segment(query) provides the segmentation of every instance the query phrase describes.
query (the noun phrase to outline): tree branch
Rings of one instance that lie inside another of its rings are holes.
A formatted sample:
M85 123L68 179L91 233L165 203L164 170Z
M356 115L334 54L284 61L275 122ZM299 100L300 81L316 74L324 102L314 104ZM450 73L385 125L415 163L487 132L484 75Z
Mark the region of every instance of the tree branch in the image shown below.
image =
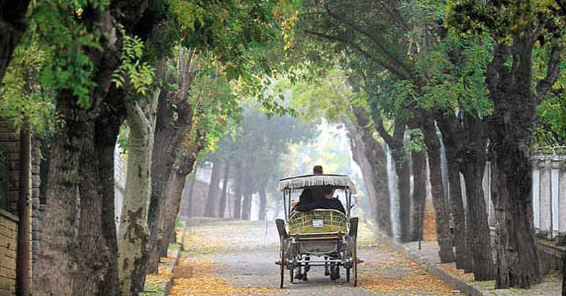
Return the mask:
M536 88L537 95L536 93L537 105L548 92L556 81L558 77L560 69L560 65L562 60L562 50L558 44L554 42L551 47L551 51L547 66L547 72L546 77L538 82Z
M342 37L330 35L314 31L303 29L304 32L318 37L326 39L343 43L351 47L356 51L357 51L365 57L369 59L374 62L381 67L389 71L400 79L405 80L411 80L411 78L400 72L389 64L381 60L377 57L361 48L360 45L351 40Z
M497 87L502 78L502 76L506 74L504 63L508 55L508 47L504 44L500 43L495 49L493 54L493 58L491 62L487 65L486 78L486 83L491 94L497 92Z
M331 11L327 4L324 5L328 15L336 20L341 23L346 25L354 30L367 37L375 44L388 60L396 66L402 68L408 75L414 83L418 84L418 79L414 78L413 71L407 65L400 61L390 52L384 47L382 40L373 34L368 32L356 24L347 20L339 15Z

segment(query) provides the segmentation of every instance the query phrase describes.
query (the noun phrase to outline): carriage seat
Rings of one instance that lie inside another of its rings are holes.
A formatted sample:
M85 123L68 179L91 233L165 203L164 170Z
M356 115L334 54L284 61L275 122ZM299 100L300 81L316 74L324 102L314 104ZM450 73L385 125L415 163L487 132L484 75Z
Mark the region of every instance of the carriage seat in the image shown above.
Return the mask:
M349 232L349 221L346 215L340 211L328 209L317 209L306 212L300 212L296 211L292 213L288 221L288 227L290 235L308 236L319 235L346 234Z

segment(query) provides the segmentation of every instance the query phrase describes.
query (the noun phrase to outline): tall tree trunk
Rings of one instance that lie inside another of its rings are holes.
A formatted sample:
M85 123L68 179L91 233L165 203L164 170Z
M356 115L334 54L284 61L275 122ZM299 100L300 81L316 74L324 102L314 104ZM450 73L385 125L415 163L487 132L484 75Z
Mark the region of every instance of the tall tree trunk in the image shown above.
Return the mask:
M253 193L249 182L245 181L246 187L245 185L242 191L243 191L242 212L241 216L242 220L250 220L251 216L251 211L252 195ZM246 178L243 179L246 180Z
M89 145L87 131L87 111L75 105L72 94L70 92L60 94L57 106L57 112L65 121L65 125L55 136L53 140L48 178L49 187L46 192L46 202L42 230L40 234L41 247L38 254L38 259L34 273L34 293L40 295L72 295L74 286L74 269L78 264L78 257L76 253L79 245L78 235L79 221L79 185L82 181L79 174L79 167L85 164L80 163L82 147Z
M387 170L386 155L384 149L373 136L373 127L366 109L362 107L353 107L352 110L356 118L356 124L350 124L347 119L343 120L348 128L351 142L351 146L354 146L353 151L358 156L353 159L360 165L369 196L374 195L375 205L376 209L372 210L377 212L376 216L379 229L389 236L392 236L391 214L391 207L387 177Z
M542 280L538 251L534 235L532 200L532 183L530 153L533 125L535 120L537 105L557 79L562 58L562 47L554 42L549 55L546 77L538 82L535 97L532 85L532 59L533 45L537 39L532 32L538 32L525 25L525 30L515 33L511 47L505 43L499 44L495 49L493 60L487 67L486 81L495 107L489 121L489 131L492 175L492 197L496 211L496 217L498 225L497 266L496 288L517 287L527 287ZM512 55L512 68L505 65Z
M99 116L96 123L95 138L95 143L97 143L96 153L100 163L99 174L100 172L100 182L103 192L102 211L103 215L102 220L102 224L103 234L106 240L110 257L108 272L102 285L100 295L117 295L119 288L118 261L118 248L115 209L115 200L114 155L117 139L119 133L120 127L124 121L126 112L123 97L123 92L112 89L109 94L110 101L106 103L104 109L107 114Z
M220 160L218 160L213 163L213 165L209 187L207 202L205 209L205 217L214 217L216 216L219 203L218 199L218 195L220 190L219 186L222 176L224 163Z
M475 116L464 114L464 121L465 133L467 140L464 149L465 156L462 167L462 172L464 176L466 186L467 210L467 227L466 232L468 236L468 243L471 249L472 257L472 265L475 279L479 281L486 280L493 280L495 277L495 267L492 255L492 249L486 202L483 189L483 178L486 166L487 152L487 137L485 134L482 120Z
M397 174L397 187L399 194L400 219L401 237L401 241L405 242L410 241L411 227L411 212L410 179L411 175L410 174L409 160L407 159L407 155L404 145L392 151L392 156L394 161Z
M397 188L399 196L401 241L405 242L410 240L410 236L411 232L410 209L411 198L410 193L410 172L409 161L404 141L407 121L404 117L394 118L394 131L392 136L385 130L382 119L377 116L378 111L373 109L372 113L373 119L379 134L387 144L391 150L391 154L394 161L398 181L397 184Z
M180 88L175 92L162 90L161 95L165 97L158 102L154 144L152 160L152 190L148 213L148 224L150 233L147 252L146 273L157 273L160 259L160 248L163 244L163 225L162 218L165 214L167 201L171 197L167 195L170 191L169 187L175 178L174 169L182 152L182 148L192 127L193 109L186 97L194 79L196 65L198 58L194 50L180 52L178 59L170 62L174 64L177 72L173 73L167 72L168 79L178 84Z
M261 185L258 191L260 199L259 201L259 205L258 214L259 220L265 220L266 216L266 208L267 196L265 188L265 185L262 186Z
M228 183L230 176L230 170L231 162L225 160L223 184L221 196L219 206L218 213L218 217L223 218L225 217L226 208L228 191Z
M448 177L451 211L454 221L455 260L457 268L462 269L468 272L472 270L472 261L470 257L470 247L475 245L469 243L471 238L467 235L469 230L473 225L467 225L466 220L471 220L465 215L463 203L460 175L460 169L464 156L462 156L463 134L463 130L457 117L452 115L443 115L438 120L438 125L441 132L446 154L448 169ZM482 249L483 252L489 253L491 249L485 250ZM468 202L468 210L470 205ZM468 185L465 189L468 190ZM482 179L480 178L480 184Z
M194 176L191 180L188 194L187 199L188 197L187 208L187 217L191 218L192 216L193 209L194 195L194 190L195 184L197 181L198 166L196 163L195 166L193 173Z
M426 155L424 151L420 152L412 151L412 165L413 185L413 189L411 203L411 236L410 240L415 241L419 240L421 234L421 230L423 222L421 213L424 209L426 196Z
M143 271L144 267L142 256L148 240L147 209L151 193L151 165L154 136L156 109L160 91L158 88L151 97L139 100L132 98L126 99L127 116L130 132L128 148L128 160L126 182L126 189L122 206L120 229L118 237L119 247L119 271L121 295L138 295L143 289Z
M3 79L3 77L10 62L14 51L18 44L26 29L26 15L30 1L31 0L13 0L9 2L2 1L0 4L0 84Z
M167 209L162 219L163 223L163 236L164 238L161 243L160 249L162 255L166 256L169 244L175 240L176 223L175 223L180 207L182 193L185 183L186 178L188 174L180 173L182 174L176 173L174 178L171 183L170 188L169 195L170 197L166 207ZM194 159L192 162L194 163Z
M454 254L452 246L452 239L450 235L449 222L445 202L444 191L442 182L441 167L440 142L437 134L433 114L429 111L422 111L422 129L427 149L433 204L436 215L436 227L437 239L440 250L439 255L442 263L454 262Z
M236 219L241 219L242 217L241 211L242 207L242 199L243 179L242 164L238 163L236 167L235 189L234 197L233 218Z

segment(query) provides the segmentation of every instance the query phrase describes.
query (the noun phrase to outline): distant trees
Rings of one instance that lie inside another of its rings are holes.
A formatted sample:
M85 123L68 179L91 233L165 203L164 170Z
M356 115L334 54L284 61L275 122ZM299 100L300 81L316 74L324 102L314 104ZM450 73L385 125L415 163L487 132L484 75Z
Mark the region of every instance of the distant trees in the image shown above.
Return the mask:
M276 180L280 177L284 162L284 158L290 145L296 143L307 143L314 138L314 128L311 124L302 123L299 119L288 116L274 116L270 118L254 109L247 107L243 112L241 122L233 126L230 133L219 142L216 150L210 155L209 160L214 163L205 215L215 217L222 217L228 202L226 195L229 187L233 193L232 205L230 205L232 217L238 219L250 219L253 195L258 194L258 217L264 220L268 193L272 193L276 185ZM222 194L218 195L220 179L224 179ZM230 170L228 175L222 172L227 166Z

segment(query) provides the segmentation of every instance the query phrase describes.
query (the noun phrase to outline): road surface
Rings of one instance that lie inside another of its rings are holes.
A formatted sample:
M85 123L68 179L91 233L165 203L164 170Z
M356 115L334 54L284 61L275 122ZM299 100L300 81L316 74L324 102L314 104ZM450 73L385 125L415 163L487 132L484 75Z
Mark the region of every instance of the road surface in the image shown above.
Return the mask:
M359 257L365 261L359 267L359 284L357 288L345 282L345 274L338 281L332 281L324 275L323 267L313 267L309 274L309 281L289 284L288 277L284 289L279 289L279 266L274 264L278 257L278 236L273 222L210 220L191 221L185 236L185 247L179 267L174 273L175 283L171 292L171 296L210 296L233 295L344 295L380 295L384 296L411 295L454 295L458 293L445 283L428 273L399 254L380 245L365 223L360 224L359 245Z

